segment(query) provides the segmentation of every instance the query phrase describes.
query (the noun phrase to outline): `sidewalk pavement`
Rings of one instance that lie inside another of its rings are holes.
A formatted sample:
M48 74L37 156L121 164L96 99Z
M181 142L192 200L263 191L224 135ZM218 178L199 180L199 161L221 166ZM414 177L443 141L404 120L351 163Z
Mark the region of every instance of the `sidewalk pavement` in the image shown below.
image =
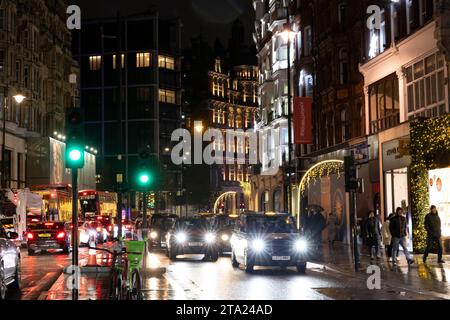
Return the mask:
M400 260L396 267L390 262L382 249L381 259L370 260L370 255L366 246L360 247L360 267L356 273L353 256L353 250L350 246L339 243L335 243L334 247L330 248L329 244L323 243L323 256L314 262L323 264L326 269L349 276L357 277L364 281L374 272L368 273L368 267L372 265L380 266L381 275L381 284L386 288L391 288L397 290L402 288L408 291L413 291L419 294L429 295L439 298L448 299L450 291L450 259L450 255L444 255L443 258L447 263L443 264L437 264L437 255L430 254L425 265L422 261L422 254L417 254L413 255L415 263L409 266L402 251L400 251L399 258Z

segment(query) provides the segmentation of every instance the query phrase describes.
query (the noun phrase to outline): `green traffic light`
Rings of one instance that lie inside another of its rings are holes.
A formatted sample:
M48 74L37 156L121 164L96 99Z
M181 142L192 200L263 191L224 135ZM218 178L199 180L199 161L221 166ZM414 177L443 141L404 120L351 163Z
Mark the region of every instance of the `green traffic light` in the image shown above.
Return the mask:
M84 151L80 146L73 144L68 144L66 147L65 157L66 163L66 167L69 168L75 169L76 168L83 168L84 166Z
M148 183L150 179L149 175L145 174L142 174L139 179L140 179L140 182L144 184L147 184Z
M81 156L81 152L79 150L75 149L69 152L69 156L70 160L75 161L76 161L80 160Z

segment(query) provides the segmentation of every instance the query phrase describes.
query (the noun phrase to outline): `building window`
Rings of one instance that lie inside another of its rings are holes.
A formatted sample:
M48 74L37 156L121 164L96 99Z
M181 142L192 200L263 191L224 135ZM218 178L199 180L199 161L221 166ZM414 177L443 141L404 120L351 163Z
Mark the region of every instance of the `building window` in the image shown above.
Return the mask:
M120 64L120 66L123 70L124 66L125 62L124 64L125 55L123 54L119 55L121 56L120 61L121 59ZM115 54L114 53L112 60L113 58L113 69L116 69L117 67L117 59Z
M347 84L348 80L348 53L346 48L341 48L339 51L339 62L340 80L340 84L343 85Z
M29 68L30 67L26 66L24 68L24 84L25 88L29 89Z
M159 90L159 101L161 102L173 104L176 104L176 92L172 90L160 89Z
M4 9L0 9L0 30L4 30L5 28L5 11Z
M175 61L174 57L171 57L163 55L159 55L158 58L158 66L161 68L163 68L171 70L175 70Z
M312 47L312 31L311 26L306 26L304 29L304 37L305 35L304 44L304 54L305 56L309 56L311 55Z
M137 53L136 56L136 67L139 68L147 68L151 66L151 54L148 52L144 53Z
M374 133L396 126L399 122L399 92L397 75L394 73L369 86L369 111L370 133Z
M282 190L278 189L274 191L273 196L273 210L276 212L281 212L281 191Z
M101 69L101 61L102 57L100 56L90 56L89 59L90 70L92 71L96 71Z
M349 128L349 121L347 107L345 107L341 110L340 115L340 131L341 136L340 138L340 142L344 142L348 140L350 138L349 135L350 135Z
M20 61L17 60L15 66L15 74L17 82L21 82L21 65Z
M2 50L0 50L0 71L1 73L4 69L4 51Z
M229 165L229 181L236 181L236 170L235 165Z
M228 127L230 128L234 128L234 114L233 110L230 110L228 116Z
M385 51L386 43L386 31L385 14L385 10L381 10L381 22L380 29L378 30L376 29L370 30L369 35L369 46L368 55L371 59L375 57L379 54Z
M345 24L346 18L346 4L344 3L340 3L338 6L338 16L339 24Z
M221 73L221 63L220 59L217 58L215 61L215 72L220 73Z
M445 97L446 84L445 83L445 65L443 55L436 53L425 58L413 64L405 69L408 113L408 120L417 117L435 117L445 114L447 109Z

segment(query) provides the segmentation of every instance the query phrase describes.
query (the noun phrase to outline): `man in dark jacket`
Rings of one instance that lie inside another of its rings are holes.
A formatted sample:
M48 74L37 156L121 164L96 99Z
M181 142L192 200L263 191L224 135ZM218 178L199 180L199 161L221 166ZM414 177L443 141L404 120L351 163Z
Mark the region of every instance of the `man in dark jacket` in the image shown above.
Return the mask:
M410 255L406 244L407 230L407 226L406 219L403 215L403 209L399 207L396 210L394 217L390 220L389 229L392 236L393 247L392 252L392 257L397 257L399 249L399 245L402 246L403 251L406 257L407 261L409 265L415 262ZM396 264L396 259L392 259L395 266Z
M423 258L423 262L425 263L429 253L432 249L435 244L437 246L438 256L438 263L445 263L442 259L442 255L441 232L441 221L437 211L436 206L432 205L430 209L430 212L426 215L424 224L427 232L427 244Z

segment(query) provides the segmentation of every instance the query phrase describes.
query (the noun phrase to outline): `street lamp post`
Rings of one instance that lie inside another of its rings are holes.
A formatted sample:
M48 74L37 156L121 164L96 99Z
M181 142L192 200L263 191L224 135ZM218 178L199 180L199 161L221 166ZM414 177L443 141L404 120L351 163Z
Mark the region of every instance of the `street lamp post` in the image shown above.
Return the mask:
M6 86L4 97L3 112L3 120L2 137L1 160L1 185L2 189L6 189L6 163L5 159L6 147L6 111L8 107L9 86ZM14 99L17 104L20 104L27 98L21 94L17 94L13 96Z

